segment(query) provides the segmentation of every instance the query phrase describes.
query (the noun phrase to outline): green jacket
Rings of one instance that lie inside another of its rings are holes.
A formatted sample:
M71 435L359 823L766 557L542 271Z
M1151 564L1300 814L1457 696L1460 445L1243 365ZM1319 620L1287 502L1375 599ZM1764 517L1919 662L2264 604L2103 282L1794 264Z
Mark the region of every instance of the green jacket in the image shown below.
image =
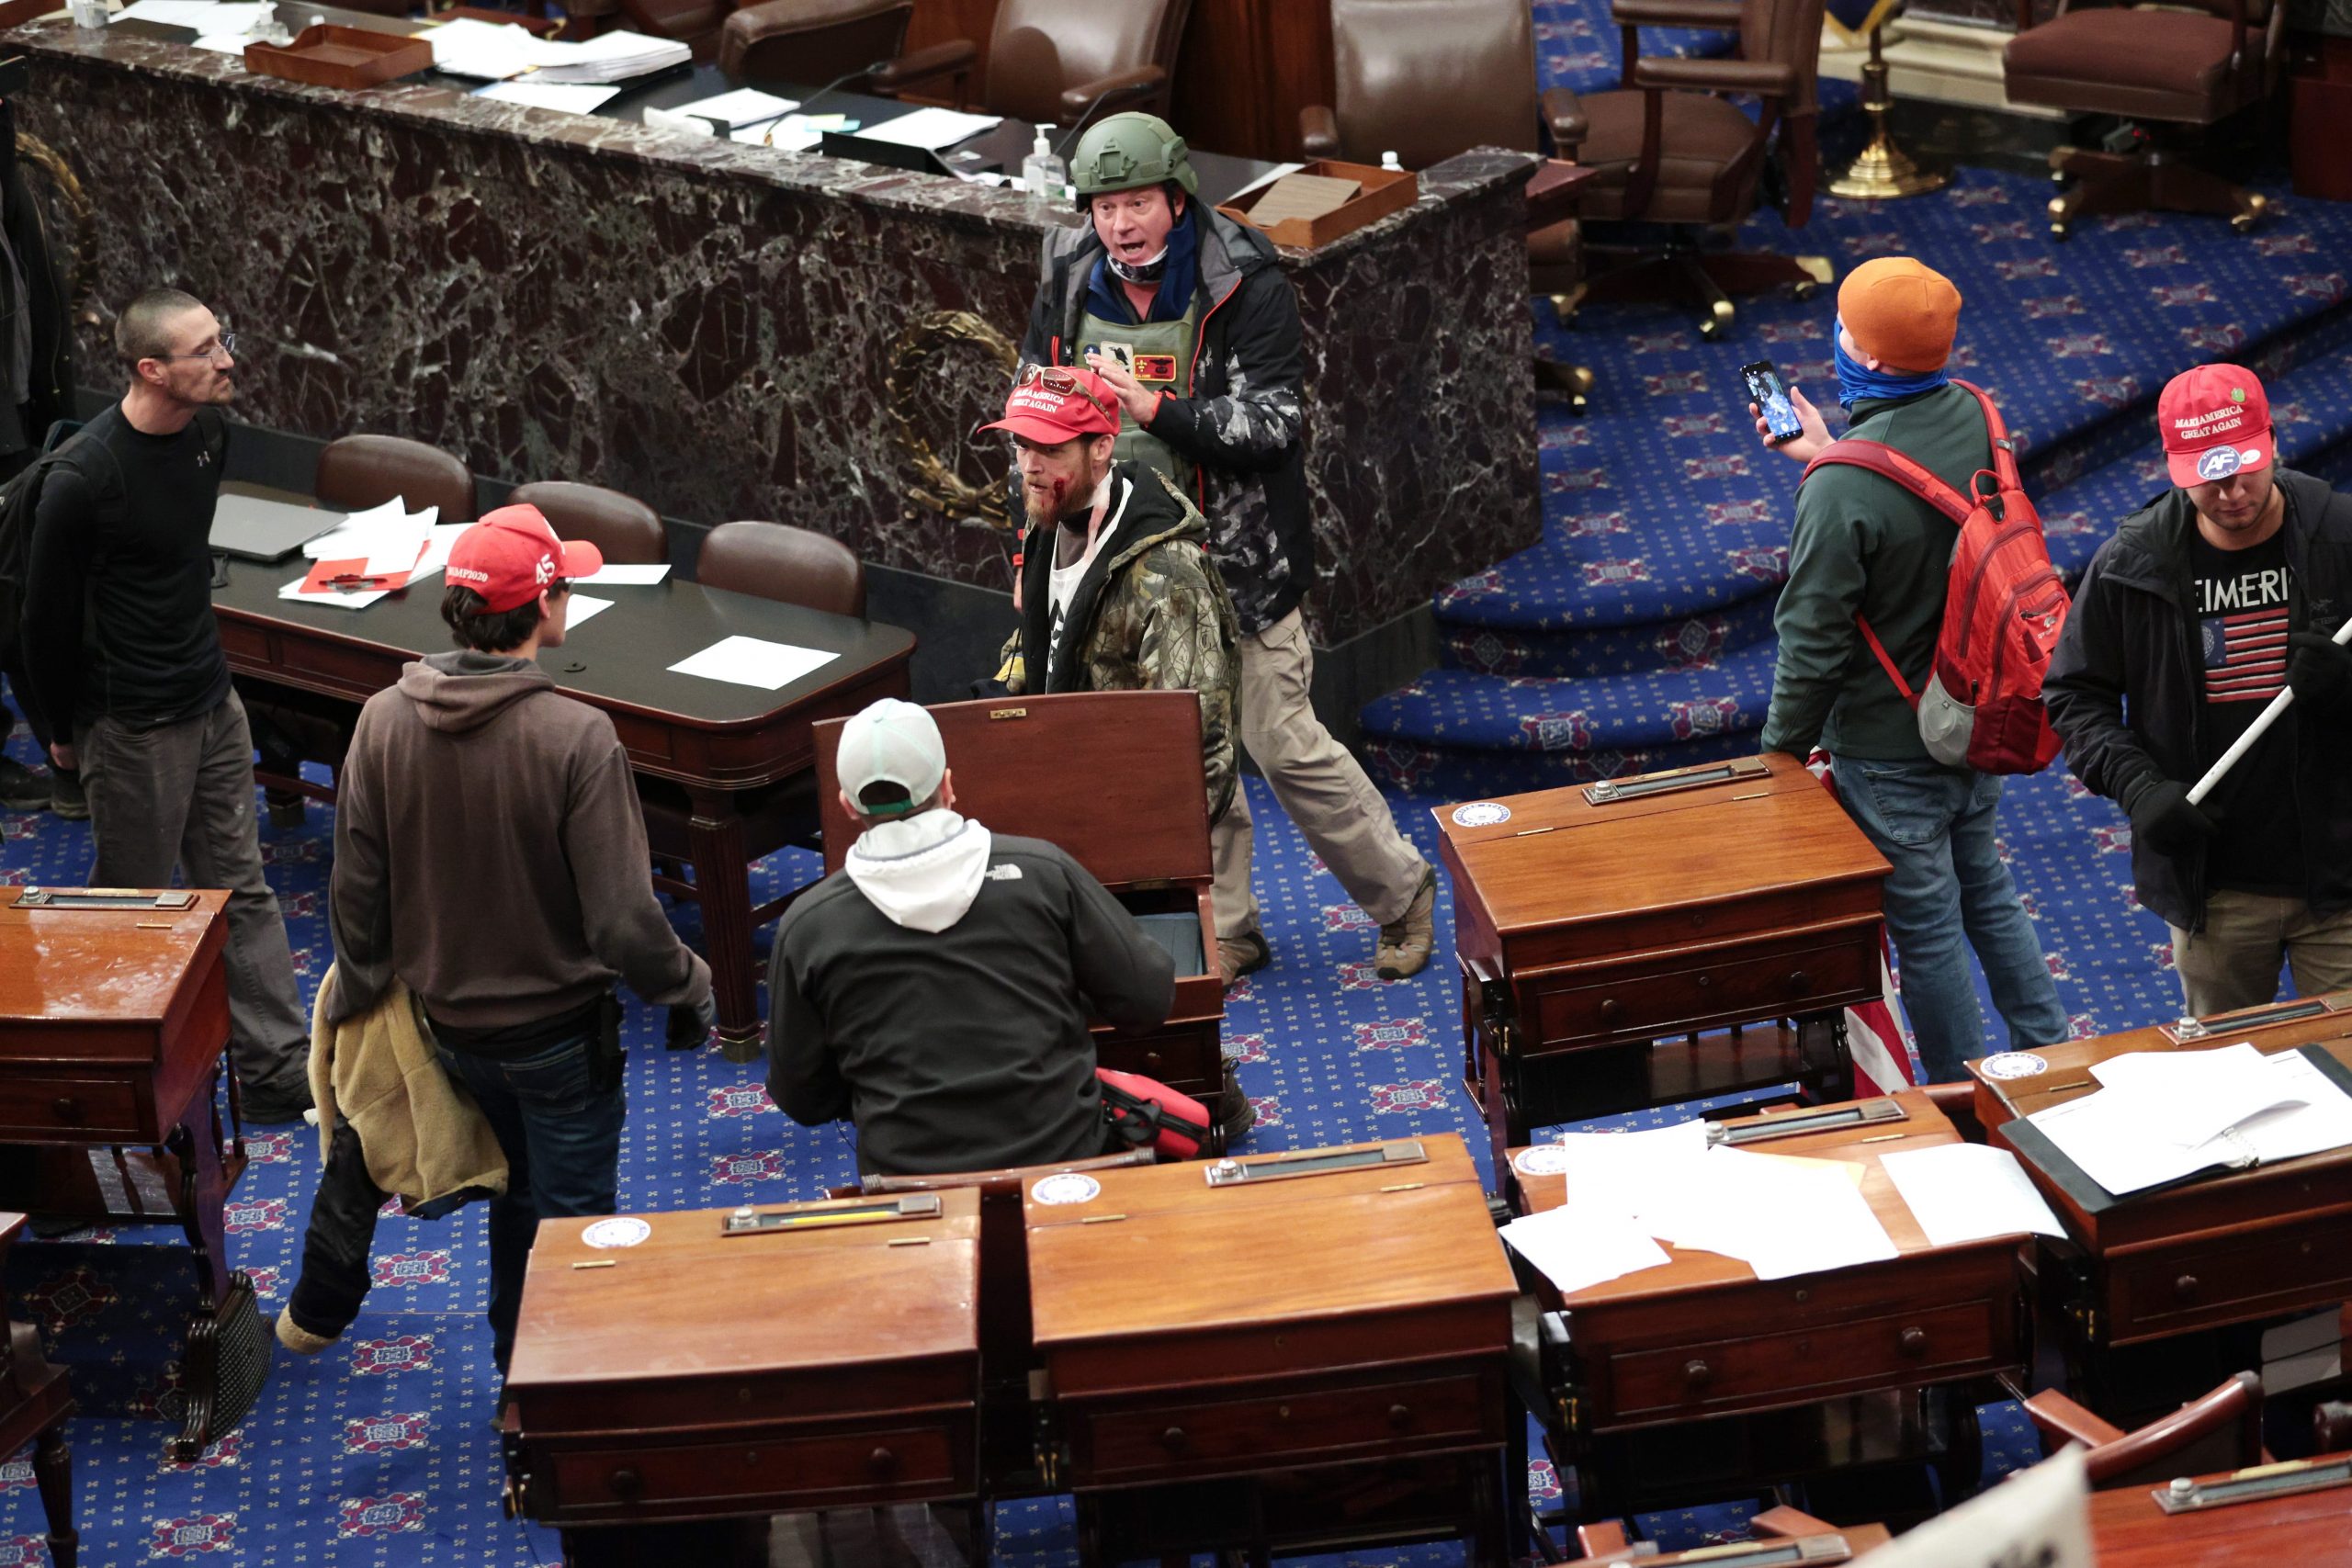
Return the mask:
M1761 750L1806 756L1817 742L1836 756L1878 761L1928 761L1913 712L1859 633L1854 616L1863 615L1916 693L1928 680L1945 604L1947 576L1959 529L1942 513L1885 478L1849 465L1826 465L1814 472L1800 488L1786 582L1774 615L1780 646ZM1848 437L1879 441L1922 464L1965 494L1973 475L1992 463L1984 416L1966 391L1949 385L1901 399L1862 400L1853 406Z
M1201 512L1166 476L1139 463L1122 461L1113 468L1107 540L1076 587L1066 613L1050 683L1029 677L1048 668L1048 640L1052 634L1049 580L1055 550L1051 534L1034 528L1023 537L1023 623L1006 643L998 677L1011 693L1193 689L1199 694L1208 810L1214 823L1231 804L1238 776L1238 631L1236 613L1221 577L1207 562L1208 525Z

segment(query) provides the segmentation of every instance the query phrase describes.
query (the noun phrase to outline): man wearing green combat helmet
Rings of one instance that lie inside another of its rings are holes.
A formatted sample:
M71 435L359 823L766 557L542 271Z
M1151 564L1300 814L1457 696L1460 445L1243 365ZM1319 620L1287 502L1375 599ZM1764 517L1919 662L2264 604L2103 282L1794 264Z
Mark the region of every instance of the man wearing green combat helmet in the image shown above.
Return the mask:
M1023 365L1084 365L1117 394L1122 423L1114 455L1161 468L1194 498L1211 526L1210 549L1234 603L1241 633L1240 737L1285 810L1352 899L1381 927L1374 964L1382 978L1404 978L1425 966L1432 946L1434 872L1397 830L1385 803L1351 754L1330 736L1309 705L1313 654L1299 608L1314 581L1314 547L1303 458L1302 340L1295 298L1265 236L1200 204L1185 141L1155 115L1123 112L1088 130L1072 160L1072 180L1087 226L1047 230L1042 280L1022 350ZM1221 960L1228 983L1272 962L1250 887L1251 834L1245 793L1236 790L1232 807L1215 825L1215 897Z

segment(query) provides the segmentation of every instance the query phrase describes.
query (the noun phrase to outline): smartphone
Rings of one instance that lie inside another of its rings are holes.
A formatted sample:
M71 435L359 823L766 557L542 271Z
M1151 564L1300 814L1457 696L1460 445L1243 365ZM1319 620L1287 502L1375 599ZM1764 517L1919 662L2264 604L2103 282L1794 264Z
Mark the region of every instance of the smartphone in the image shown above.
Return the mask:
M1740 371L1751 399L1767 423L1769 443L1777 446L1803 434L1803 425L1776 368L1767 360L1743 366Z

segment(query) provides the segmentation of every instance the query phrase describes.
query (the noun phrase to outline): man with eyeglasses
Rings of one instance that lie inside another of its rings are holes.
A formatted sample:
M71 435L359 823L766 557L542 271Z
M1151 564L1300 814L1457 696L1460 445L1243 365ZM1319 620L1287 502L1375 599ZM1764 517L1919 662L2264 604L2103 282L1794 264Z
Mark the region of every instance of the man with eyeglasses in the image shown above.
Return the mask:
M232 340L200 300L175 289L155 288L135 298L117 320L116 348L131 373L129 391L68 443L41 481L29 551L24 625L27 697L45 716L53 764L81 773L96 837L93 886L167 887L177 866L192 886L228 889L231 1050L246 1122L297 1122L311 1102L304 1072L309 1035L280 908L264 875L255 814L253 744L244 710L232 687L212 611L209 536L230 429L223 410L234 398Z

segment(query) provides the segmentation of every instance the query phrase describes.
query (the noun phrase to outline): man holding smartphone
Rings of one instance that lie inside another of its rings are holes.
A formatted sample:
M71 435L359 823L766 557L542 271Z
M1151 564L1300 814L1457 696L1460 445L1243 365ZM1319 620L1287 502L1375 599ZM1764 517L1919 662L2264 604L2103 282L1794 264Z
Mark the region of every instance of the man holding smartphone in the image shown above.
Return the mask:
M1984 1054L1985 1025L1961 951L1973 946L2014 1047L2052 1044L2068 1038L2068 1024L2040 946L1995 842L2000 778L1942 764L1928 756L1912 708L1863 644L1855 619L1865 616L1896 665L1923 687L1940 631L1957 525L1929 503L1879 474L1836 463L1813 473L1799 489L1787 581L1774 615L1780 648L1761 749L1806 758L1817 744L1827 750L1842 806L1893 866L1883 892L1885 918L1901 964L1902 994L1929 1081L1956 1081L1966 1060ZM1857 267L1840 286L1835 360L1850 439L1876 440L1905 455L1964 493L1974 472L1993 465L1988 427L1977 402L1947 376L1962 299L1951 281L1910 257L1887 257ZM1792 389L1796 434L1777 436L1763 407L1750 405L1764 444L1807 464L1832 440L1818 410Z

